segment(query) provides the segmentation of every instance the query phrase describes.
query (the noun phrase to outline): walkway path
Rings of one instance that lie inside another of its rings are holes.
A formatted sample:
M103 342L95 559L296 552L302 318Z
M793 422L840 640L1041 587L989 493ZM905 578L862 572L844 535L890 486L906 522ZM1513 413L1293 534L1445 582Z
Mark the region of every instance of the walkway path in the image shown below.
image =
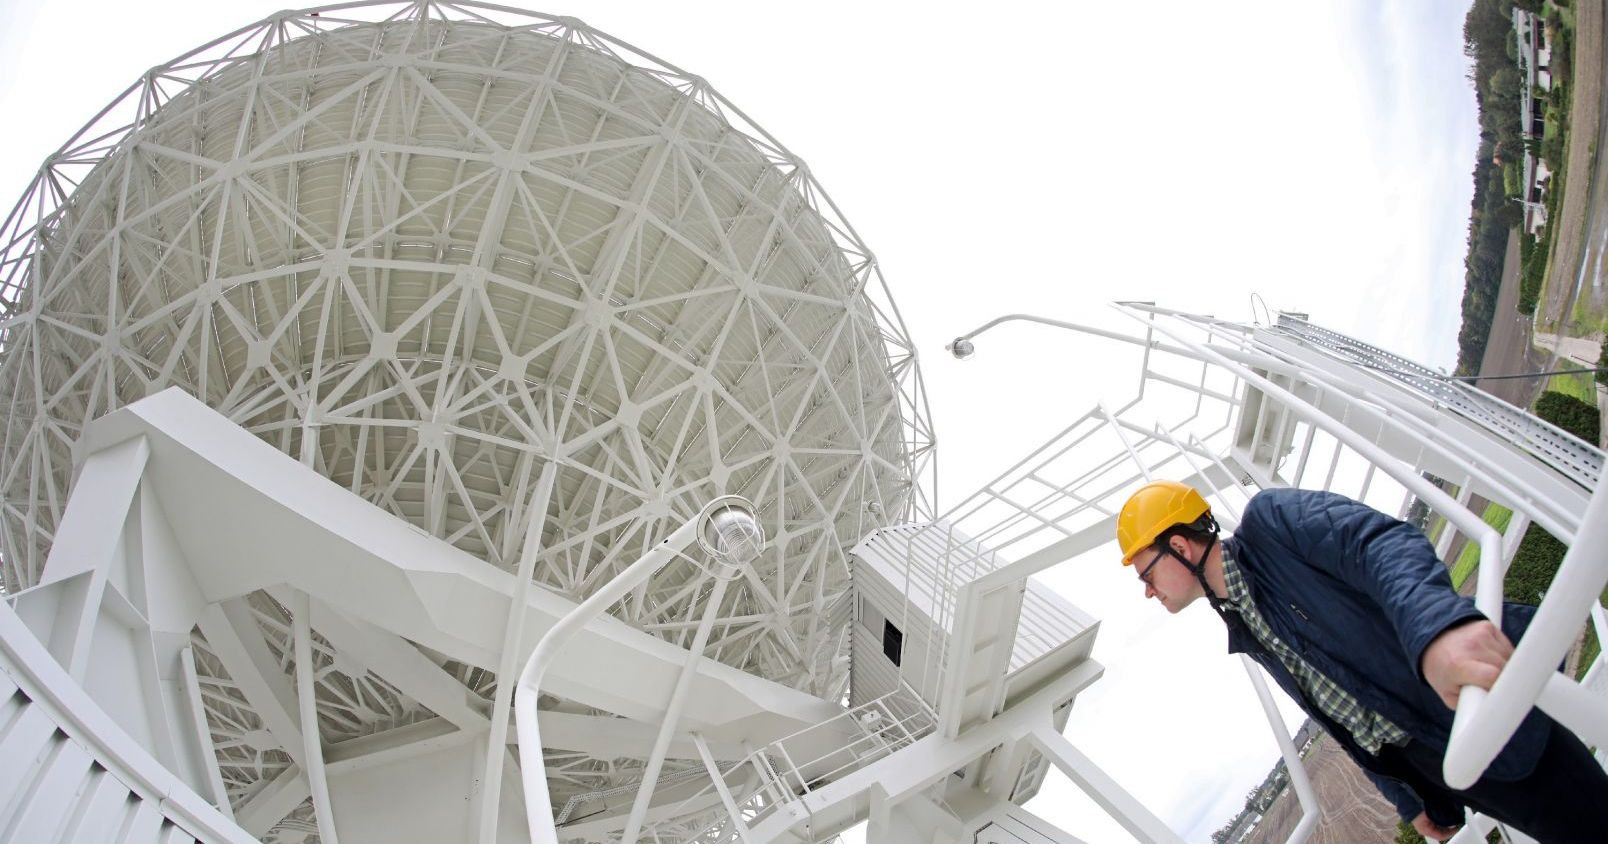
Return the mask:
M1568 364L1577 363L1583 366L1595 366L1601 352L1601 341L1588 338L1562 336L1537 331L1534 335L1535 345L1551 352L1558 358L1556 368L1570 368Z
M1583 366L1595 366L1601 357L1602 341L1588 338L1565 337L1538 332L1534 336L1536 347L1550 350L1554 363L1553 368L1570 368L1569 364L1579 364ZM1596 401L1602 421L1599 447L1608 448L1608 386L1598 382L1596 386Z

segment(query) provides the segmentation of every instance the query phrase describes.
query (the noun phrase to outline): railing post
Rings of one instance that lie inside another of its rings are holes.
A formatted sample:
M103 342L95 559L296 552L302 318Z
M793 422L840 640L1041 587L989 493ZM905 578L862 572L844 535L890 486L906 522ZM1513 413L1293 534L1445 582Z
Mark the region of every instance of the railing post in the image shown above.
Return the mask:
M1300 756L1299 749L1295 747L1259 667L1248 657L1241 653L1240 659L1247 672L1268 720L1270 728L1278 745L1293 787L1303 810L1302 817L1286 840L1287 844L1302 844L1314 830L1320 811L1315 792Z

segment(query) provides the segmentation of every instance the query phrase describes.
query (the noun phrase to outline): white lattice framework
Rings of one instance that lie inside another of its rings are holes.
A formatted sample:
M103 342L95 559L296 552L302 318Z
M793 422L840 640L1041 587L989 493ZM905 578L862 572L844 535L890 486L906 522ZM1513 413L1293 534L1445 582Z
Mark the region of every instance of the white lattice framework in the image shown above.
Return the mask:
M539 542L535 582L579 599L715 496L740 493L757 503L772 545L726 594L708 656L828 699L840 698L847 678L846 636L827 622L849 586L845 550L871 529L928 511L933 474L930 428L916 359L875 261L800 161L697 77L575 21L476 3L354 3L275 15L151 70L50 158L0 230L0 570L7 593L37 583L68 497L80 435L89 420L175 385L367 500L506 571ZM244 800L291 764L198 635L196 663L229 795ZM321 639L315 640L321 732L332 743L434 715ZM671 566L613 610L620 619L683 646L696 626L709 574L693 564ZM639 761L549 757L556 802L640 777ZM262 592L249 599L258 653L289 677L288 609ZM495 675L423 652L488 701ZM540 497L538 478L550 462L560 467L549 499Z

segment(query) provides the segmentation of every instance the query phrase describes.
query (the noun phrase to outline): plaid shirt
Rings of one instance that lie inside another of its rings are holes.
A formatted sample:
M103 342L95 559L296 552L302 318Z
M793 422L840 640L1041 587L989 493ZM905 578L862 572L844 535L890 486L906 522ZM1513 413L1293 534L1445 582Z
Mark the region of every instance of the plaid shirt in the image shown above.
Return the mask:
M1348 730L1357 744L1369 753L1376 755L1385 744L1406 745L1409 735L1380 715L1364 708L1353 696L1302 660L1291 648L1277 638L1256 607L1229 547L1224 545L1222 557L1227 593L1224 608L1237 612L1257 641L1278 658L1296 681L1310 703L1337 724Z

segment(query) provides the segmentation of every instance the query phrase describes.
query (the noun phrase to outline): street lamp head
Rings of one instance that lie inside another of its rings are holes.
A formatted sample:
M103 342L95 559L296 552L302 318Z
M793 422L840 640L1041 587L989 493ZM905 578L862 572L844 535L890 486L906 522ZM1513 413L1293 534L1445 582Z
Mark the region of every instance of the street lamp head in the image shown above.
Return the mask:
M704 551L727 565L745 564L758 558L764 547L766 539L752 504L739 496L724 496L707 504L701 516L702 524L699 530L699 541Z
M954 340L945 347L957 360L967 360L975 354L975 346L971 341L963 337L959 337Z

